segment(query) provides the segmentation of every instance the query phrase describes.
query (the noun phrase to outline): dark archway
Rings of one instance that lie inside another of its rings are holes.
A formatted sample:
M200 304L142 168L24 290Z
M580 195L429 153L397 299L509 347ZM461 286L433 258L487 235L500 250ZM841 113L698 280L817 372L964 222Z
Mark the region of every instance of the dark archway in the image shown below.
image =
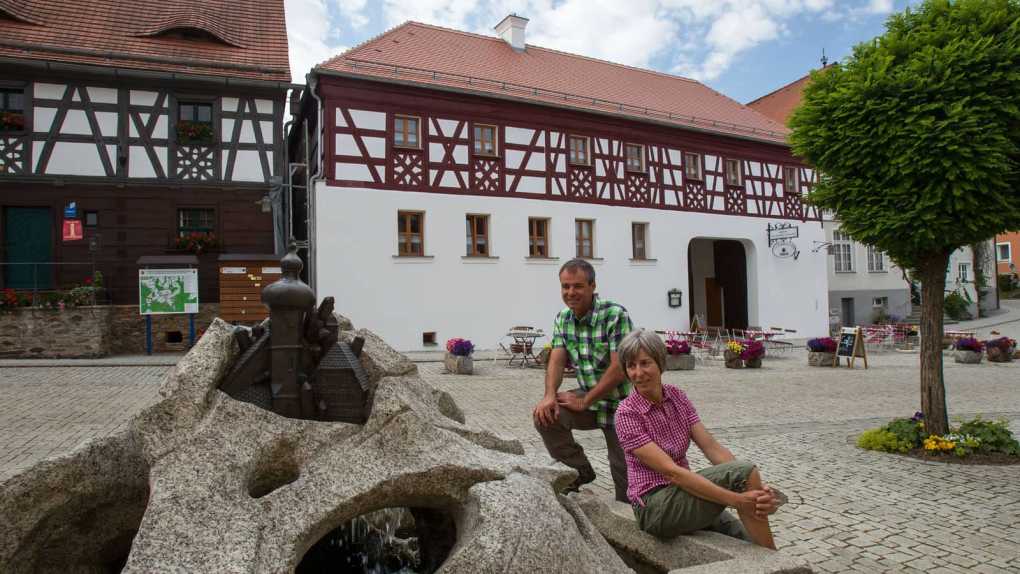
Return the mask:
M729 329L746 329L749 324L748 276L746 247L739 240L696 238L689 243L687 253L689 308L689 315L693 325L694 316L698 314L700 327L721 327Z
M716 240L713 245L714 250L715 278L723 293L724 322L723 327L730 329L746 329L748 325L748 301L746 253L742 243L734 240Z

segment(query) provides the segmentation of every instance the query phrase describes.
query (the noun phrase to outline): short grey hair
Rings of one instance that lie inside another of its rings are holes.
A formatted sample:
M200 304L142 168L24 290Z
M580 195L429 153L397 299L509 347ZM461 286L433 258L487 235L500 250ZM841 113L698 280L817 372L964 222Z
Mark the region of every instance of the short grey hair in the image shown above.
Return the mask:
M559 276L565 271L575 271L579 270L585 273L589 284L593 284L595 281L595 268L587 261L580 258L574 258L564 264L559 271Z
M643 350L658 366L660 372L664 372L667 351L665 344L657 333L643 328L632 331L625 336L618 348L618 355L621 365L625 371L628 364L636 359L639 352Z

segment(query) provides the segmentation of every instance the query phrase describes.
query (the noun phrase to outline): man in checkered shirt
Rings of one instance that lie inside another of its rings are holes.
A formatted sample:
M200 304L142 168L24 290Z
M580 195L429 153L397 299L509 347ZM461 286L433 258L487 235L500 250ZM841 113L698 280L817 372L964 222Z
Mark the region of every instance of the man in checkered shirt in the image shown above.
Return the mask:
M615 410L631 389L617 357L617 345L633 327L625 307L595 295L595 270L584 259L573 259L562 266L559 275L562 299L567 306L556 316L545 382L545 395L533 411L534 422L550 455L555 459L578 471L579 476L564 492L577 491L580 486L595 480L595 472L582 448L573 438L572 431L601 429L606 439L609 463L617 500L627 502L627 474L624 454L617 439L614 424ZM579 390L559 392L568 358L575 368Z

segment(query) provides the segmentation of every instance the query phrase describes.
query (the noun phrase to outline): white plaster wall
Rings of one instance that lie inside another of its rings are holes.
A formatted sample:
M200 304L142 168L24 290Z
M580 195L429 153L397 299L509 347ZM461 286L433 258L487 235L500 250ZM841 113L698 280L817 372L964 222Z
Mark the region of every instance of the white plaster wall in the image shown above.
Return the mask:
M435 331L440 346L450 337L467 337L480 348L492 348L511 325L531 324L550 332L554 315L562 308L557 279L558 267L574 255L574 218L595 219L598 292L627 306L636 325L657 329L683 329L688 326L687 245L693 237L743 240L749 259L749 321L755 324L784 326L810 337L827 331L825 256L803 252L798 260L773 258L767 247L766 219L707 215L589 204L331 187L321 183L316 188L317 293L336 297L338 311L350 317L356 326L374 330L399 350L422 349L421 332ZM425 253L431 258L397 258L397 210L425 210ZM494 259L465 260L464 218L466 213L489 214ZM527 220L530 215L551 218L550 245L555 261L527 260ZM630 222L648 222L653 263L631 263ZM824 234L817 222L800 224L801 241L822 240ZM670 310L665 293L674 287L684 291L684 307Z
M131 146L129 152L128 177L151 178L156 177L156 172L145 150L144 146Z
M91 143L56 142L47 167L46 174L94 176L106 176L96 145Z
M34 84L33 92L34 98L45 99L49 99L58 100L64 97L66 89L65 85L58 84L42 83L38 82Z
M158 95L156 92L136 90L131 90L129 100L131 105L152 106L155 104Z
M238 150L236 155L231 181L237 181L260 182L265 181L259 156L260 152L253 150Z
M978 299L974 281L974 262L973 251L968 245L953 252L950 256L949 264L947 269L945 290L950 291L959 290L962 295L969 298L972 303L968 306L968 311L975 319L978 315ZM965 263L969 264L969 270L967 282L959 279L959 263Z
M827 261L826 265L830 291L896 290L909 290L908 284L904 281L901 269L893 264L887 254L884 259L887 272L868 272L868 246L853 241L852 248L854 263L854 271L849 273L843 272L835 273L835 255L827 255ZM825 241L831 242L833 238L833 231L839 229L838 224L831 222L825 222ZM803 256L803 252L813 247L809 242L798 242ZM819 250L819 255L825 255L827 250L823 248Z
M117 104L118 102L118 90L114 88L96 87L86 87L88 96L92 103Z

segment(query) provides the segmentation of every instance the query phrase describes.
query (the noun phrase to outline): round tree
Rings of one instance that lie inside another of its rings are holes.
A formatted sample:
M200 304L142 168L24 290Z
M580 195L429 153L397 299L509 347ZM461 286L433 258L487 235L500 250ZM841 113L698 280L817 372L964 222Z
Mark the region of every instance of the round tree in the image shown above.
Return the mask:
M884 35L857 46L846 61L815 73L790 121L792 150L813 164L823 174L809 201L834 213L843 231L859 241L876 247L922 282L921 348L920 353L921 403L928 431L937 435L949 432L942 372L943 307L946 271L950 254L959 247L984 241L1003 231L1020 228L1020 0L930 0L889 18Z

